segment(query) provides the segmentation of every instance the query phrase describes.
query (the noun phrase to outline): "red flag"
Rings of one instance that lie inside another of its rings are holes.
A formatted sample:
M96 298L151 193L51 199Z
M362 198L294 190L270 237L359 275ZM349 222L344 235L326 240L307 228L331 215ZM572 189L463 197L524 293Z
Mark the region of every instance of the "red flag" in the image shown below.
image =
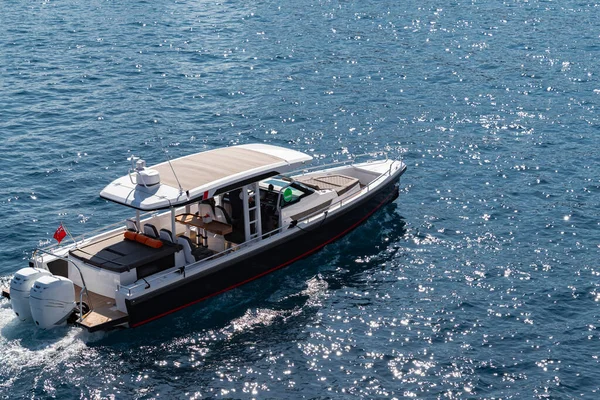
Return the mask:
M61 223L55 232L53 236L54 239L60 244L60 243L67 235L67 234Z

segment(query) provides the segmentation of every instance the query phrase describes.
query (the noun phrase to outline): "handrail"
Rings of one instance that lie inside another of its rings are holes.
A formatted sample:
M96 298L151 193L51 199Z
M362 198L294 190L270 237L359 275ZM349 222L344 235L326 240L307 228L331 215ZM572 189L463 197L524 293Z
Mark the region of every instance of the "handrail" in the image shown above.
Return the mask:
M70 243L62 245L58 244L53 244L39 249L44 249L48 251L61 248L68 248L71 246L76 245L87 238L91 237L98 233L106 233L112 228L116 228L124 225L126 218L125 220L101 227L95 229L91 231L83 233L73 238L75 243ZM298 174L305 174L312 170L321 169L325 167L346 165L347 164L354 164L357 158L368 156L376 156L377 152L365 153L357 155L353 155L351 159L325 164L317 165L307 168L292 171L289 175ZM144 218L148 216L152 216L157 211L150 211L140 215L140 218ZM373 162L385 162L388 160L388 156L387 152L380 152L386 156L385 160L373 160ZM377 177L374 181L378 179Z
M212 260L216 259L245 247L252 243L259 241L289 228L288 226L282 226L278 228L270 231L260 236L255 237L241 244L236 245L191 264L184 266L184 271L187 271L191 267L195 268ZM161 280L165 277L173 273L177 273L180 274L181 268L173 267L167 272L149 279L144 279L145 283L146 284L138 283L130 287L118 285L118 290L121 288L127 289L128 295L131 295L138 287L142 286L146 287L157 280Z
M71 246L76 245L87 238L91 237L98 233L107 233L115 228L126 226L126 220L119 221L106 226L100 227L88 232L85 232L80 235L73 237L74 243L69 242L69 243L61 245L59 244L54 244L41 248L39 247L35 249L37 250L43 249L47 251L45 252L55 249L63 248L67 248ZM140 218L147 217L157 212L155 211L151 211L141 215Z
M93 306L89 292L82 273L79 267L74 261L66 257L60 256L50 252L43 249L36 249L33 256L35 256L35 252L39 251L58 258L63 260L69 263L69 262L78 270L83 286L82 290L80 291L79 314L79 318L77 322L83 321L83 292L85 291L89 305L90 311L93 310Z
M290 175L296 173L306 173L313 170L320 169L325 167L340 166L344 165L349 164L353 165L358 158L369 156L373 157L377 155L377 152L373 152L371 153L365 153L357 155L352 155L352 158L346 159L348 160L336 161L331 163L315 165L310 167L304 168L297 170L291 172ZM385 155L385 160L375 159L371 162L380 162L384 163L389 160L387 152L380 152Z
M184 272L189 266L193 270L201 267L207 263L215 259L226 255L290 228L297 226L298 222L312 223L317 221L321 218L320 214L326 215L325 211L330 212L333 208L338 209L348 202L356 199L358 194L362 193L369 192L373 186L378 185L381 179L392 175L392 169L395 165L399 166L393 172L397 171L403 164L401 160L398 165L393 159L387 171L380 174L359 191L335 202L329 205L326 210L316 212L305 216L297 221L296 224L283 226L253 238L241 244L229 248L189 265L183 267ZM79 273L83 286L80 295L79 313L80 313L79 321L83 320L83 292L85 291L91 309L93 309L89 292L80 268L73 260L66 257L55 254L51 250L66 250L73 246L77 247L81 242L97 233L107 233L111 231L111 228L123 227L125 221L121 221L99 228L92 231L80 235L72 239L76 242L61 246L58 244L36 249L31 257L35 258L37 251L56 257L74 265ZM145 279L145 285L140 283L129 286L124 286L118 285L118 290L126 289L129 295L137 291L140 286L147 287L158 280L162 280L171 274L180 272L183 268L174 268L160 275L155 276L148 280ZM305 174L314 169L341 165L354 164L357 158L367 156L374 156L374 153L367 153L354 156L350 159L317 166L293 172ZM143 218L156 216L156 211L151 211L140 215ZM374 160L368 161L386 163L389 159L385 151L385 160ZM291 182L280 190L278 197L278 205L284 188L291 185Z
M241 248L246 247L251 244L273 235L291 227L287 225L273 230L251 239L239 245L227 249L221 252L214 254L195 263L184 266L184 270L195 269L205 264L210 261L228 254ZM174 267L170 270L162 274L149 279L145 279L143 283L138 283L128 287L119 285L118 290L122 288L126 290L128 295L130 295L141 287L147 287L156 281L161 280L174 273L181 274L181 268ZM326 210L314 213L298 220L298 222L307 221L313 218L317 215L329 211L332 207L341 206L350 200L354 200L357 196L353 195L330 205ZM392 168L396 163L392 162L388 170L382 173L375 178L367 185L361 189L358 193L370 191L373 186L384 177L392 175Z
M349 200L356 198L356 195L362 192L369 192L376 181L377 182L387 176L392 176L392 166L395 164L392 162L388 170L382 173L372 180L369 184L364 187L358 192L331 204L328 208L330 210L335 207L339 205L340 208L344 204ZM302 220L311 218L314 214L312 216L308 216L302 219ZM397 169L393 171L395 171L399 168L395 168ZM396 161L398 160L393 160Z

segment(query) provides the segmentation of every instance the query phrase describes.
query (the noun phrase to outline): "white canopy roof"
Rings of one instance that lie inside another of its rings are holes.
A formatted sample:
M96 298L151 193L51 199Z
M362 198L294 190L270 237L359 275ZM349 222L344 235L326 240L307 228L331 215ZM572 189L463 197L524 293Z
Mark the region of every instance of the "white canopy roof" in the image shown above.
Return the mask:
M152 186L137 185L136 180L136 171L115 180L105 187L100 193L100 197L131 207L146 211L162 209L212 197L219 190L230 190L269 176L290 171L311 160L311 156L298 151L266 144L248 144L217 149L185 156L174 160L149 167L160 174L160 183Z

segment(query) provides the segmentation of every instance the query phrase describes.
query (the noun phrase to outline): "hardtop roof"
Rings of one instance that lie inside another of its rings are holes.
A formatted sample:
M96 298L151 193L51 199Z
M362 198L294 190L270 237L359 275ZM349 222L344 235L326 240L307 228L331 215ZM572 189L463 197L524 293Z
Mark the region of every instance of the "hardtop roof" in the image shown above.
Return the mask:
M311 156L298 151L277 146L264 144L248 144L221 148L193 154L149 167L160 174L160 184L152 186L137 185L135 173L129 174L115 180L105 187L99 195L103 198L141 210L156 210L185 204L211 197L222 188L234 188L269 176L288 172L311 160Z

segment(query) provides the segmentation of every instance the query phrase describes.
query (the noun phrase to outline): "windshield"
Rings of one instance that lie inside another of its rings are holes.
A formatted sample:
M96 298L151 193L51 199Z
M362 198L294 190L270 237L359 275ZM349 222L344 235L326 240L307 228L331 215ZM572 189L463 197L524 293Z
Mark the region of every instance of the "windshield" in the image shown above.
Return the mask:
M312 194L315 191L297 182L290 182L280 178L271 178L261 182L261 186L265 186L270 188L272 184L272 191L278 194L281 193L280 200L280 206L283 207L295 203L305 196Z

